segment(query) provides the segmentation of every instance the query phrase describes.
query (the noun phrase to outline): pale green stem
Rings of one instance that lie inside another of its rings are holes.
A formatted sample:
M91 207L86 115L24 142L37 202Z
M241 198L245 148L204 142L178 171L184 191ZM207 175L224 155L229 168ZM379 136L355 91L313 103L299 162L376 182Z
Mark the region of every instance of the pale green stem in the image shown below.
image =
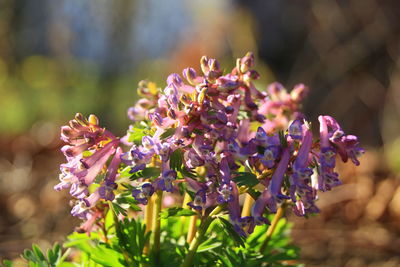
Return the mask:
M154 256L155 254L155 261L156 265L158 264L160 251L160 243L161 223L160 215L162 203L162 197L163 191L161 190L157 190L156 192L156 196L154 201L153 214L152 233L153 241L152 245Z

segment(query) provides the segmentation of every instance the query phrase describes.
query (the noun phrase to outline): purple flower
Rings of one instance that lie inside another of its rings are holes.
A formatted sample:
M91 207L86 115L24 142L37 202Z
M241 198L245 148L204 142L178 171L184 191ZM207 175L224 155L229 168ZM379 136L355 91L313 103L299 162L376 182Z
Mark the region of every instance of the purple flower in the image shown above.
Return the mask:
M173 190L173 182L176 178L177 175L175 171L173 170L167 170L163 172L161 177L158 183L158 188L163 191L170 192L174 191Z
M303 127L303 123L301 120L297 119L298 120L294 120L289 127L288 131L290 136L294 139L297 140L301 140L303 136L303 130L302 125Z
M107 200L111 201L114 200L115 197L114 190L116 190L118 186L117 184L111 181L105 181L99 188L99 194L101 198Z
M55 186L54 189L60 192L63 188L64 189L70 188L72 184L79 182L78 176L77 178L74 174L74 173L80 171L84 169L84 167L80 161L80 160L79 156L78 158L72 158L68 163L62 164L60 166L61 174L59 174L59 177L60 183Z
M180 74L172 73L174 74L170 74L167 79L167 84L169 85L173 84L179 86L183 85L183 82L180 76L178 75Z
M201 83L202 82L202 78L201 77L197 75L196 71L192 68L187 68L183 70L183 75L186 80L192 85L197 85Z
M251 141L253 142L257 145L264 147L279 145L280 145L280 143L279 136L276 134L270 137L262 127L259 127L257 130L255 138Z
M308 194L309 195L305 195L303 198L298 200L295 204L293 211L297 216L304 216L309 213L319 213L320 210L318 208L314 203L313 201L314 197L313 196Z
M174 109L178 109L179 99L179 95L177 87L178 86L173 83L171 83L165 88L164 92L167 98L167 101L172 108Z
M358 157L364 153L364 149L360 148L357 137L352 135L345 135L343 131L335 119L329 116L319 116L320 128L320 145L319 164L320 162L319 171L318 182L315 187L323 192L329 190L333 187L342 184L338 177L338 173L334 172L336 154L338 153L343 161L346 162L350 158L355 165L359 165Z
M163 120L164 120L162 116L159 113L155 112L153 113L149 113L148 116L149 118L156 126L163 127Z
M281 189L283 181L284 175L286 173L288 165L290 158L290 154L288 148L285 148L282 154L282 157L271 179L269 186L265 188L260 197L257 199L252 208L252 217L253 215L255 225L259 225L264 224L268 222L263 216L264 211L267 206L271 212L275 213L277 210L277 203L283 199L287 199L287 197L281 193Z
M225 92L231 91L232 90L237 89L240 83L239 81L239 77L236 75L228 74L218 78L216 81L216 85L217 85L219 90Z
M63 126L61 129L61 139L69 144L61 148L67 159L68 163L61 165L60 183L54 187L56 191L70 187L70 194L75 198L79 199L71 211L73 215L85 220L89 218L93 208L94 208L101 197L110 200L114 198L113 190L118 186L114 183L120 163L121 150L118 146L120 141L113 135L105 129L99 127L97 118L93 114L86 120L81 114L77 114L74 120L69 121L69 126ZM109 159L109 158L114 155L105 178L100 187L92 193L89 192L89 186L94 183L97 176L103 172L103 168ZM85 156L85 152L89 154L89 156Z
M104 210L101 201L114 199L118 185L118 174L121 163L127 165L132 173L145 169L149 164L161 170L161 175L150 182L145 178L139 178L140 183L132 191L132 195L140 204L146 204L155 190L173 192L177 182L186 182L194 193L194 199L186 204L194 210L202 212L209 207L221 204L228 208L230 222L240 235L245 236L252 232L255 226L270 223L264 215L268 211L274 213L283 200L293 203L293 212L300 216L319 211L315 204L318 190L328 190L341 183L335 169L337 154L345 162L349 160L358 165L358 156L364 153L356 136L345 134L336 120L328 116L320 116L320 141L313 141L312 134L303 114L299 112L300 102L309 91L303 84L297 85L290 93L279 83L272 83L265 92L259 91L253 82L260 77L254 69L254 55L250 52L236 61L236 67L229 73L224 75L217 60L203 57L200 62L202 73L198 74L192 67L183 71L184 80L176 72L168 76L164 90L160 90L153 83L141 81L137 92L143 99L128 110L128 117L135 122L143 121L152 127L151 135L143 137L140 144L128 142L127 135L121 141L109 132L98 125L98 119L92 115L87 119L79 114L65 126L61 127L61 139L68 143L61 149L68 161L61 166L60 181L55 190L70 188L70 194L78 200L72 210L73 215L87 220L87 229L91 228ZM241 217L238 188L231 176L235 171L250 171L263 175L255 189L265 186L252 208L251 216ZM187 178L177 181L177 171L170 169L176 162L177 149L182 152L184 168L178 175L196 174L196 179ZM132 148L125 153L118 147L120 142ZM129 132L135 131L135 126L131 126ZM288 133L280 137L281 132ZM104 179L98 174L105 174Z
M231 201L228 202L229 219L237 233L242 236L245 237L252 232L254 227L253 224L253 219L251 216L241 217L240 212L239 199L239 195L237 187L235 183L231 181L229 186L231 187ZM244 231L245 228L248 228L247 232Z
M265 189L262 194L261 194L253 205L251 212L253 219L253 224L254 222L253 229L255 225L257 225L270 224L269 220L263 216L266 207L268 207L271 212L276 212L276 204L274 198L271 193L269 189Z
M154 150L157 155L159 155L162 161L165 162L169 160L169 157L171 153L171 144L167 142L159 142L155 144Z
M150 163L151 159L152 158L154 154L154 150L153 149L147 150L148 149L138 147L134 145L128 152L124 153L120 156L122 162L129 166L132 166L130 173L133 173L142 170L146 167L146 164Z
M193 201L192 201L186 204L188 205L192 208L196 210L200 211L205 208L206 202L206 191L203 189L199 189L201 190L197 191L194 197Z
M309 156L312 144L312 135L311 131L307 128L303 128L303 136L302 143L295 161L293 164L293 172L291 175L289 180L291 185L290 188L290 193L292 201L296 204L294 208L295 214L302 216L310 212L316 211L314 202L316 198L316 195L312 187L310 186L311 182L311 177L313 173L312 169L308 168L309 160Z
M205 161L198 155L194 149L188 149L184 154L185 163L188 168L195 168L204 165Z
M318 189L322 191L326 191L330 190L334 187L342 184L342 182L340 181L338 173L334 172L332 168L326 168L320 165L318 179L318 184L316 185L316 189Z
M87 185L91 185L98 174L99 174L103 167L106 163L111 155L114 154L116 145L120 141L116 140L111 142L104 146L101 150L97 150L94 154L86 158L81 159L81 162L86 169L74 174Z
M87 206L87 202L84 200L78 200L72 209L71 212L72 215L79 218L83 220L86 220L90 212L90 207Z
M76 183L72 183L70 189L70 194L75 197L79 199L86 197L88 194L89 193L87 185L84 184L80 182L74 182Z
M205 56L203 56L200 61L201 65L201 68L204 75L207 79L208 81L212 82L216 80L220 75L221 77L222 72L220 68L220 66L217 60L215 59L209 59Z
M296 102L300 103L303 99L305 99L309 92L309 88L303 84L297 84L290 93L291 99Z
M217 200L217 192L215 192L214 185L214 181L210 180L206 182L201 183L195 180L190 178L186 178L186 181L191 188L196 192L194 199L190 202L186 204L195 209L200 211L201 210L207 208L211 206L215 206L217 203L216 198ZM212 173L207 176L212 177Z
M276 159L279 157L280 153L280 147L276 146L268 146L270 147L266 147L262 155L260 153L258 157L263 165L268 168L272 168L275 164Z
M353 163L357 166L360 164L358 157L365 153L364 149L359 147L359 142L357 137L353 135L348 135L341 137L340 140L335 142L338 148L338 152L344 162L348 162L347 161L349 157Z
M237 67L236 67L239 72L244 73L248 71L249 71L250 68L254 66L254 54L251 52L247 52L245 56L238 61Z
M154 192L154 188L151 183L147 183L147 182L143 184L138 188L132 190L132 195L135 199L137 201L141 204L146 205L147 205L148 201L148 199L152 196Z
M224 156L221 160L220 165L220 172L222 180L222 182L228 185L230 182L231 178L231 174L230 170L229 161L228 157Z
M218 192L219 194L217 200L218 202L222 204L223 203L229 202L233 200L233 193L232 191L233 189L231 185L226 183L224 183L218 188Z

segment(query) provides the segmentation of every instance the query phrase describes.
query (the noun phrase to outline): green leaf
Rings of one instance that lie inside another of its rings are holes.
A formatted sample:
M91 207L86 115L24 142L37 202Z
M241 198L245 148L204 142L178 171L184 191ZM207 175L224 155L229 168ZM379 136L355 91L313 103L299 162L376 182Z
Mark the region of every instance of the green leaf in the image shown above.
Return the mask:
M25 249L22 255L22 257L28 261L36 262L37 260L37 259L34 253L32 253L34 252L28 249Z
M182 168L183 157L183 153L182 153L181 149L176 149L175 151L171 153L170 158L170 167L171 169L180 171Z
M198 247L197 252L198 253L199 253L203 252L208 251L221 246L222 244L222 242L215 242L215 240L210 239L211 242L207 242L207 241L203 243Z
M47 258L51 266L56 266L57 263L60 259L62 255L62 253L60 245L57 243L55 243L53 247L53 249L49 249L47 252Z
M132 191L135 187L132 186L132 185L125 183L121 183L120 185L129 191Z
M180 171L183 176L183 177L187 177L191 178L196 179L197 177L196 173L195 173L190 170L189 170L185 167L183 167Z
M128 131L127 132L127 136L128 142L132 142L136 144L136 145L140 145L142 141L142 138L148 134L148 132L146 128L142 125L138 124L133 125L135 126L130 127Z
M120 178L130 177L133 175L130 172L130 170L133 168L130 166L128 166L126 167L120 171Z
M176 216L191 216L197 214L197 213L191 210L182 208L180 207L172 207L174 208L169 208L162 211L160 217L163 219Z
M45 261L46 259L40 248L35 244L33 244L32 247L33 251L37 258L38 259L42 261Z
M229 258L226 257L226 256L219 254L221 255L218 255L219 258L224 265L222 266L230 267L234 267L230 261Z
M79 266L79 265L69 262L62 262L58 264L57 263L57 267L75 267Z
M287 141L285 137L284 131L280 130L282 131L279 131L279 136L280 142L282 147L285 148L288 146Z
M50 248L47 252L47 257L50 265L53 266L55 265L55 262L57 259L54 254L52 250Z
M177 254L183 258L185 257L185 252L184 248L177 246L176 246L175 250Z
M143 178L156 178L160 175L161 171L160 168L152 167L149 167L145 168L142 172Z
M119 204L128 204L130 209L131 208L134 211L142 211L142 209L137 205L138 203L131 195L130 191L128 196L120 196L116 198L116 202Z
M114 202L112 202L113 208L117 214L122 214L123 216L127 216L127 211L118 204Z
M225 219L221 217L218 218L222 228L226 234L230 237L232 237L236 245L243 247L245 246L245 242L243 237L242 237L235 231L233 226L230 222Z
M3 264L4 267L11 267L13 264L13 262L9 260L3 260L2 264Z
M91 253L92 247L89 243L93 238L90 237L83 233L76 233L76 232L68 236L68 240L65 242L64 242L63 246L67 248L71 247L75 247L80 250L89 254ZM91 236L94 236L94 233L91 233Z
M189 196L192 198L190 199L194 199L196 194L195 192L188 190L186 190L186 193L190 195Z
M151 179L158 178L161 172L160 168L152 167L148 167L144 169L144 170L136 172L132 174L131 175L129 179L132 181L133 181L140 178Z
M239 172L235 178L232 179L240 186L248 186L246 187L251 188L253 187L259 183L259 181L257 178L257 176L250 172Z
M261 192L257 191L256 191L252 188L248 188L247 192L252 198L256 200L261 194Z
M99 244L92 250L90 255L92 260L104 266L117 267L123 267L127 265L123 264L125 262L122 254L115 250L107 247L103 244Z
M161 141L162 140L166 139L174 134L176 130L176 128L170 128L166 129L160 136Z

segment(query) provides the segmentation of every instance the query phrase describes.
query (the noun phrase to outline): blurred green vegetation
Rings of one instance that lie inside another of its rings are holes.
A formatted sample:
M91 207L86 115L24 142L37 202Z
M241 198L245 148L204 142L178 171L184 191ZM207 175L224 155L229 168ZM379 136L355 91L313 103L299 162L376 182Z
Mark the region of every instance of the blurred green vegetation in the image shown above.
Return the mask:
M92 62L73 59L60 61L54 58L34 55L23 60L14 71L9 70L4 61L0 59L0 114L2 114L2 122L0 126L0 132L6 135L14 135L28 131L35 122L41 120L54 122L58 124L64 123L71 118L77 111L84 114L97 113L101 119L106 118L106 123L122 135L128 124L126 116L126 109L136 101L136 90L137 82L152 73L150 79L160 84L164 81L159 77L165 77L165 63L161 60L149 61L142 65L139 71L134 71L114 77L110 80L106 80L101 77L99 66Z

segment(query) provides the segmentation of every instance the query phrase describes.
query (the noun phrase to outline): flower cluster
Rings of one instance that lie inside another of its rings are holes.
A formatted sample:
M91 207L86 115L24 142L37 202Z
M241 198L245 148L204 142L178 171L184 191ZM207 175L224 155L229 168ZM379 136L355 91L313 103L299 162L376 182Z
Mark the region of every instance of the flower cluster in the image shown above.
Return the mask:
M263 216L266 206L270 212L276 212L276 206L286 200L293 202L294 212L299 216L319 211L314 203L317 197L317 190L325 191L340 183L338 176L334 171L337 152L345 162L349 157L358 165L357 156L364 151L359 147L356 136L345 135L335 120L328 116L321 116L321 143L314 141L308 124L299 110L301 100L306 96L308 89L303 85L298 85L289 93L278 83L271 84L265 92L257 90L253 83L260 75L253 69L254 57L249 53L239 60L232 72L224 75L217 61L206 57L201 58L202 75L198 75L194 69L188 68L183 71L184 80L177 74L172 74L168 77L166 88L160 92L142 82L139 89L144 98L127 112L134 121L148 118L155 129L154 136L144 136L141 147L134 145L131 150L122 156L123 161L132 167L132 173L146 168L154 157L159 157L161 164L161 176L151 183L147 182L139 189L135 189L134 196L142 203L146 203L147 199L155 190L176 191L177 177L176 170L170 170L169 155L178 149L183 153L185 169L198 170L202 167L202 175L197 174L195 179L183 176L195 193L193 200L187 204L198 211L220 204L227 203L232 223L240 230L247 225L250 232L254 225L268 222ZM238 194L238 188L234 178L245 165L256 174L269 173L258 181L265 187L254 204L251 216L240 217ZM166 138L161 138L163 134L173 128L173 134ZM282 183L286 177L289 183Z
M120 164L122 151L118 146L120 141L112 134L98 125L98 118L92 114L87 120L79 113L75 115L75 119L70 121L68 126L61 127L61 139L68 144L61 148L68 162L60 165L61 174L59 175L60 183L55 186L55 190L70 188L70 193L74 198L71 214L85 220L92 221L99 215L95 208L100 199L109 200L114 200L114 190L118 187L115 182ZM104 167L111 156L113 158L105 171ZM89 188L95 186L95 189L90 195ZM103 178L99 180L100 174L104 174Z
M328 116L319 116L320 130L319 140L313 138L310 125L300 111L302 100L306 97L308 90L303 84L298 85L289 93L278 83L271 84L266 91L259 91L253 82L260 77L254 69L254 56L249 53L237 60L236 65L230 73L224 74L217 60L201 57L201 74L191 68L183 69L183 75L171 74L164 89L158 89L154 83L143 81L139 83L138 94L142 97L134 107L129 108L128 117L134 122L121 142L130 147L123 153L119 147L119 139L98 126L97 119L91 116L87 122L80 114L69 125L62 128L62 139L69 144L62 149L69 162L61 166L60 184L55 189L70 187L72 195L79 200L72 212L76 216L86 219L88 211L95 206L99 199L112 200L117 186L115 180L120 165L124 165L129 174L136 177L129 184L132 196L138 203L146 205L153 193L159 190L172 193L187 190L193 199L186 205L203 215L209 207L221 205L227 209L230 220L237 232L244 236L252 232L255 226L270 222L264 217L266 211L274 213L283 202L292 204L294 213L300 216L318 212L316 205L317 192L328 190L341 183L334 169L337 154L344 161L350 159L358 166L357 157L363 153L356 136L346 135L335 120ZM247 191L255 200L250 214L242 216L238 195ZM102 171L108 159L114 156L96 190L88 196L88 188ZM252 174L252 183L237 180L242 173ZM150 169L156 169L159 173L154 177L147 177L143 174Z

